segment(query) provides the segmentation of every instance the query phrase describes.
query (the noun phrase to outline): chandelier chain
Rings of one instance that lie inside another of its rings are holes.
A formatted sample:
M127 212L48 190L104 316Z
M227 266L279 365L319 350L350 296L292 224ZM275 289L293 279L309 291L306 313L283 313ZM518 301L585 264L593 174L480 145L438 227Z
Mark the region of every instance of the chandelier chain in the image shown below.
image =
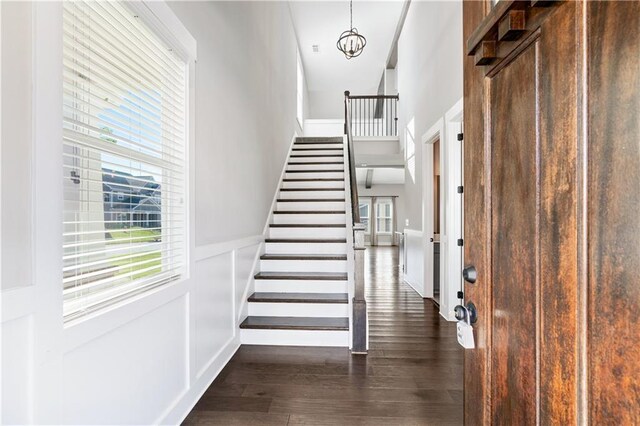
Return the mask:
M353 23L352 14L353 16L352 7L352 2L353 4L352 0L350 0L350 26L351 30L353 28L353 24L352 21Z

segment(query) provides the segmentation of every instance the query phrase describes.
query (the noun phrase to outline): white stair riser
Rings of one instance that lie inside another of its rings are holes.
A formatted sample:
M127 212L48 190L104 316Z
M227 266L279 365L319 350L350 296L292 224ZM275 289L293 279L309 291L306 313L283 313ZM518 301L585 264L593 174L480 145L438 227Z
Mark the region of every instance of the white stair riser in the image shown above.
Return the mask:
M345 190L337 190L321 191L280 191L279 198L282 199L344 199L345 195Z
M347 247L346 243L265 243L265 253L270 254L347 254Z
M320 223L327 224L346 224L346 214L301 214L297 213L295 214L273 214L273 223L278 224L316 224Z
M305 148L301 150L296 150L292 151L292 155L344 155L343 150L339 149L323 150L325 149L319 150L321 149L315 150L307 148Z
M344 180L344 172L300 172L296 173L286 173L284 178L290 179L325 178L339 178ZM338 168L341 170L343 168ZM337 168L333 170L338 170Z
M316 144L312 143L298 143L294 144L293 148L315 149L322 148L345 148L344 143L338 144L324 144L320 143Z
M345 185L344 181L285 181L282 185L283 188L329 188L344 189Z
M349 331L290 330L270 330L242 329L240 334L241 344L268 345L299 346L317 346L340 347L349 347Z
M270 228L270 233L269 231L270 238L319 238L317 239L326 238L346 238L346 228L341 227L339 228Z
M348 293L348 281L309 280L255 280L255 292L267 292L290 293Z
M319 303L277 303L249 302L248 311L249 316L289 317L349 317L349 304Z
M343 163L344 159L342 156L338 157L326 156L321 157L290 157L289 160L291 162L302 162L306 163L325 162L335 162L339 161Z
M287 164L287 170L307 170L311 171L318 170L343 170L344 167L343 164ZM292 162L297 163L297 160Z
M345 211L345 201L335 202L307 202L301 201L299 202L293 201L291 202L277 202L277 210L280 211Z
M347 272L347 264L346 260L260 260L260 271L265 272Z

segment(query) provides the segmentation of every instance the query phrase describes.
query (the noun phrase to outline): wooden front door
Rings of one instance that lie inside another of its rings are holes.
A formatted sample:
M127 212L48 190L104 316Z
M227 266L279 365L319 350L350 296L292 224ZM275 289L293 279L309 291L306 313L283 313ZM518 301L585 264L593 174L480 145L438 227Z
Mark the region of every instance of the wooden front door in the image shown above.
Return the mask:
M493 8L489 2L471 0L464 3L465 65L464 78L465 264L477 270L477 280L465 284L465 302L475 307L477 321L474 325L477 348L465 351L465 423L470 424L640 424L640 2L617 1L603 2L500 1Z

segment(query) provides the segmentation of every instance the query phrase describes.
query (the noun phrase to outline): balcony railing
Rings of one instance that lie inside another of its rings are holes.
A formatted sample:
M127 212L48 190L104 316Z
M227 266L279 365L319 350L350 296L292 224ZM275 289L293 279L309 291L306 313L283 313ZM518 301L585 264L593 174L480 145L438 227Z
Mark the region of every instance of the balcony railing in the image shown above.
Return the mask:
M347 91L344 95L348 101L349 109L349 122L351 129L352 136L361 137L396 137L398 134L398 95L352 95Z

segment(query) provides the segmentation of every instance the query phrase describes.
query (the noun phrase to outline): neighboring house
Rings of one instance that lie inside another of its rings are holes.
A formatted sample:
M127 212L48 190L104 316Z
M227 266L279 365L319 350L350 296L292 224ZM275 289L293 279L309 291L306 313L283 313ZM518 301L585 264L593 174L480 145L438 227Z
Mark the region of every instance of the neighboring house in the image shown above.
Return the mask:
M103 180L104 216L108 228L132 227L137 226L145 228L156 228L161 226L161 202L160 198L161 192L160 186L152 176L135 176L122 172L103 168Z

